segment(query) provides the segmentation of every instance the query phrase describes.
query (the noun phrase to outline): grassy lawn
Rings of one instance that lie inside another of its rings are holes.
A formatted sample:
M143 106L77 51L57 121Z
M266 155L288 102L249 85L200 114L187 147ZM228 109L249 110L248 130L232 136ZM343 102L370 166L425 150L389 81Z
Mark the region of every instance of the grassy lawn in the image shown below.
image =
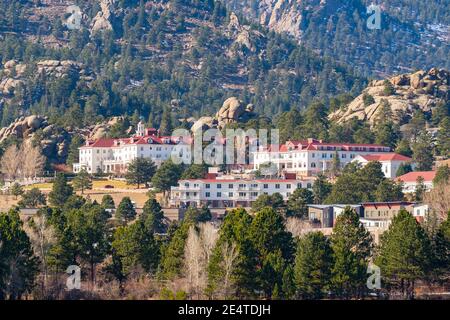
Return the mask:
M120 180L93 180L93 189L101 189L106 187L104 186L113 186L115 190L116 189L135 189L138 187L135 185L129 185L125 183L127 182ZM51 182L47 183L39 183L31 185L24 187L25 190L29 190L33 188L37 188L43 190L48 190L52 189L53 184ZM143 186L141 186L141 189L143 189Z
M127 185L125 181L119 180L93 180L93 189L85 191L83 196L88 197L92 200L96 200L97 202L101 202L102 197L107 194L110 194L113 198L117 206L123 197L130 197L132 201L134 201L138 207L142 208L146 200L148 200L147 191L142 185L138 191L136 185ZM20 196L17 200L12 196L0 195L0 208L5 209L9 208L17 203L20 199ZM52 183L39 183L24 187L25 190L29 190L36 187L46 194L52 189ZM105 190L105 186L113 186L114 188ZM158 194L156 199L161 200L162 194ZM76 194L80 194L79 190Z

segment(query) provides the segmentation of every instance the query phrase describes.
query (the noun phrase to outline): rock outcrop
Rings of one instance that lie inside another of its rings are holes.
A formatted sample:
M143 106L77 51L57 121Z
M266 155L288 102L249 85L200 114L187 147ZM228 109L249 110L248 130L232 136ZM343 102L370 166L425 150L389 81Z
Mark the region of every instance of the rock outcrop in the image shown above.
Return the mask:
M342 123L354 118L366 121L373 125L385 101L389 104L394 117L393 121L399 121L397 115L401 114L412 115L414 111L419 109L425 112L430 112L438 103L443 102L448 103L450 99L450 72L446 70L434 68L427 72L422 70L411 74L402 74L388 79L395 89L395 94L386 96L384 90L384 80L375 80L369 83L368 87L348 105L333 113L329 116L330 120ZM371 95L375 102L368 105L364 101L364 95Z
M228 124L242 122L246 122L256 116L253 112L254 108L252 104L245 106L242 101L235 97L231 97L226 99L221 107L214 117L209 117L207 116L199 118L193 125L190 130L194 132L200 129L205 130L211 128L217 128L222 129Z
M231 38L234 38L234 46L232 46L232 51L238 48L245 48L252 52L256 52L258 45L258 39L263 35L255 30L250 30L250 26L241 24L236 14L233 11L230 15L230 21L228 25L228 28Z
M65 161L67 155L70 142L70 134L64 129L48 123L47 117L35 115L25 117L21 117L17 119L7 127L0 129L0 143L13 136L24 141L32 141L39 144L42 150L43 155L47 157L52 162L56 163Z
M83 64L70 60L43 60L36 62L32 67L38 71L33 74L36 76L44 72L48 77L61 78L68 76L75 76L85 80L88 82L93 80L92 74L84 68ZM25 71L31 66L14 60L9 60L3 65L3 69L0 68L0 73L2 76L0 79L0 96L4 96L9 97L14 95L17 88L23 83L24 85Z
M95 33L101 31L108 31L113 30L112 20L113 16L114 6L115 0L100 0L100 5L101 9L93 19L91 25L91 33Z
M42 150L43 155L52 163L64 163L67 157L72 136L76 135L80 135L86 139L93 140L105 137L113 125L124 117L114 117L108 120L98 124L79 129L63 128L55 124L49 124L47 117L36 115L25 116L17 119L8 126L0 129L0 143L4 142L6 139L14 137L23 141L32 141L39 144Z
M301 31L300 27L302 22L302 18L301 11L297 9L297 6L299 1L295 0L263 0L260 4L261 7L266 9L262 13L260 17L260 23L268 27L276 32L285 32L290 34L298 38L301 36Z

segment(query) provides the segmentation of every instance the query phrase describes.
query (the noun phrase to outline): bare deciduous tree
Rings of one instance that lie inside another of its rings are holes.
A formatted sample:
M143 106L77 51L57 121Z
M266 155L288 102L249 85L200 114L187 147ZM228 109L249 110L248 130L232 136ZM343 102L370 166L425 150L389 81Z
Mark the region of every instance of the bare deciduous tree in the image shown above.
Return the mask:
M47 262L47 258L49 251L56 241L55 232L54 228L51 225L45 213L40 213L40 212L30 220L29 223L24 225L24 228L30 238L34 252L40 258L43 276L42 289L43 296L45 294L47 287L48 273Z
M193 295L197 294L198 298L203 293L207 283L207 267L213 249L217 240L217 231L211 223L201 223L197 227L192 226L189 231L188 237L186 241L185 250L185 272L187 279L187 291Z
M43 171L45 163L45 158L42 154L40 149L38 146L34 147L30 142L24 142L20 150L22 161L22 170L21 170L23 178L31 178L40 175Z
M288 217L286 223L286 228L291 234L292 232L293 237L300 237L307 233L312 231L311 225L309 221L307 221L293 217Z
M424 194L424 202L429 205L430 210L434 212L441 221L445 220L450 209L450 184L440 184L436 186L430 191Z
M229 295L231 291L232 287L231 280L231 276L236 266L238 256L239 252L235 243L230 244L226 241L222 247L222 251L223 263L222 265L223 269L223 284L222 288L223 296L226 299Z
M1 160L1 170L7 180L15 180L18 178L32 178L41 174L45 164L45 158L42 154L38 146L34 147L29 140L23 143L20 149L13 145L7 148Z
M10 145L5 151L3 156L1 160L1 170L7 180L14 180L18 177L20 169L21 162L19 149L14 145Z

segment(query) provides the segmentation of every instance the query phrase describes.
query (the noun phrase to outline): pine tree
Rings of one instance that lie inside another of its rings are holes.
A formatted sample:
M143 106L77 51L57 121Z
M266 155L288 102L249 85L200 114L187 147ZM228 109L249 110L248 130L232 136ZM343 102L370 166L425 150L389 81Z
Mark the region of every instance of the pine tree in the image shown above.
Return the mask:
M84 169L82 169L73 180L73 188L76 190L81 190L81 194L84 194L84 191L87 190L92 189L93 184L90 176L88 172Z
M378 186L375 192L375 197L376 201L383 202L395 201L399 201L403 200L404 195L402 191L402 185L398 184L393 181L388 179L384 179Z
M163 111L160 126L160 134L164 136L171 135L173 131L174 127L171 113L170 109L167 107L165 107Z
M375 262L382 270L382 278L389 286L399 288L404 297L410 299L414 297L414 286L416 281L422 278L427 274L431 257L430 244L429 240L425 232L412 215L405 210L402 209L392 220L388 230L383 233L379 249L376 257Z
M175 186L180 178L182 171L182 166L174 164L171 160L167 160L158 169L154 175L151 180L153 187L161 191L165 194L169 190L171 186Z
M128 197L124 197L119 204L115 213L115 215L116 219L122 222L127 222L133 220L136 216L136 212L135 207L130 198Z
M332 187L331 183L328 182L326 176L322 174L319 174L313 185L313 189L314 201L315 204L322 204L324 201L328 196L331 191Z
M416 179L416 186L414 195L415 201L419 202L423 201L423 198L426 191L426 187L424 183L424 178L420 176Z
M307 217L308 213L308 209L307 205L313 203L314 199L313 194L310 190L301 188L297 188L290 196L287 202L287 215L291 216L295 216L301 218Z
M369 260L373 247L371 234L360 223L358 214L352 208L348 207L337 217L331 238L331 244L334 263L332 269L331 283L334 294L339 297L349 298L363 295L366 284L366 272Z
M130 225L118 227L114 234L114 239L112 243L112 247L116 255L120 260L123 275L129 275L137 266L142 266L146 272L155 272L159 261L159 250L158 245L153 235L145 226L143 221L137 221Z
M333 264L332 252L329 240L320 232L313 232L307 234L298 241L294 270L295 274L295 283L297 290L297 295L303 299L320 299L324 297L326 292L330 288L331 274L331 268Z
M144 223L145 227L150 231L156 233L160 233L164 232L165 228L164 218L164 214L160 205L155 199L150 199L145 202L142 214L140 218Z
M101 206L106 209L113 209L115 208L115 204L113 199L111 195L107 194L102 197Z
M38 272L39 260L34 255L30 240L28 236L23 229L23 224L20 219L18 212L12 209L9 213L0 213L0 300L19 300L26 294L31 292Z
M436 174L433 180L433 185L436 186L440 185L441 184L448 184L450 181L450 169L448 165L444 165L437 168Z
M256 255L254 247L250 237L250 227L252 222L252 218L243 208L231 210L225 217L219 232L219 236L212 254L208 267L208 279L207 294L213 297L219 297L223 298L236 297L241 298L254 296L254 290L256 287L256 280L254 276L256 269Z
M150 182L156 171L156 167L151 159L140 158L136 158L128 165L127 172L125 177L128 184L136 184L139 190L141 184L146 184Z
M21 199L17 205L21 208L37 208L37 207L46 205L46 198L44 194L37 188L32 188L32 189L26 192L22 195Z
M165 279L169 280L182 275L183 268L184 264L184 251L187 237L188 237L189 228L193 225L189 222L182 222L180 226L176 230L173 234L168 245L164 248L161 260L161 271L160 275Z
M48 197L50 204L56 207L63 207L68 198L73 194L73 188L67 183L67 179L63 173L58 173L53 183L52 191L50 192Z
M24 193L24 189L23 188L20 184L16 182L10 188L10 193L16 198Z
M412 147L413 151L413 161L417 164L416 171L429 171L432 169L434 160L433 151L433 145L431 137L426 132L422 132L419 136L416 142Z
M287 231L282 216L272 208L266 207L258 211L252 222L249 235L255 249L256 255L256 265L257 273L255 274L260 291L267 297L271 297L276 284L280 288L282 285L282 277L284 270L288 264L292 262L294 249L293 244L292 234Z

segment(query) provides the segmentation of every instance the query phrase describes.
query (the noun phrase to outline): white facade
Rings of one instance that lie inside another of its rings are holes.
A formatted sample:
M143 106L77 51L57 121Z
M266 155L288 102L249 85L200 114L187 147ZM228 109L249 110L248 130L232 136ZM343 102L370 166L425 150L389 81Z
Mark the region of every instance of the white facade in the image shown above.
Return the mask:
M425 219L428 214L429 210L429 206L426 204L417 204L413 206L413 216L417 218L418 217Z
M406 193L415 193L417 185L418 185L417 181L419 177L423 177L423 183L427 191L432 189L433 187L433 180L435 176L436 172L434 171L425 171L421 172L411 172L401 176L397 177L396 180L403 183L403 192Z
M116 139L101 139L94 141L87 141L85 146L79 147L79 163L73 164L73 171L76 173L83 169L92 174L97 172L121 174L125 173L130 162L139 157L151 159L158 166L163 162L171 158L172 152L175 152L175 147L177 147L176 151L179 157L183 157L190 162L190 145L184 143L182 137L160 137L156 135L156 131L148 131L144 134L142 127L139 127L136 136L130 138Z
M325 143L320 140L310 139L303 141L287 141L286 144L280 146L278 150L274 150L273 146L258 151L253 153L253 166L256 171L263 165L271 163L280 171L295 173L302 176L312 176L330 169L336 156L339 157L340 166L343 167L354 159L359 155L364 155L390 152L390 148L385 146L364 144L353 144Z
M313 184L313 179L296 180L286 179L257 179L253 180L235 179L196 179L180 180L178 187L171 187L170 200L170 206L182 207L193 206L199 207L206 205L213 208L228 207L250 207L253 201L263 194L273 195L275 193L279 193L286 202L296 188L307 188L311 189Z
M397 176L397 172L401 165L408 162L412 162L412 159L398 154L392 153L385 153L387 154L365 155L360 155L356 156L353 162L357 162L364 166L371 161L376 161L380 162L382 166L382 170L386 178L393 179Z

